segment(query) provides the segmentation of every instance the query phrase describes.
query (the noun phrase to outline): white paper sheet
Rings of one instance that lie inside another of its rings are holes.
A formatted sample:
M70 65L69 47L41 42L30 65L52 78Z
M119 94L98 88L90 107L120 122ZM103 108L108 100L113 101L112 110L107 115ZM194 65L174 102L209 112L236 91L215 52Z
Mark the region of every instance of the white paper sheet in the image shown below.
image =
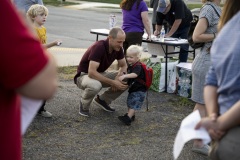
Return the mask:
M196 125L201 119L200 115L198 110L197 110L193 112L185 118L184 118L182 122L179 130L175 139L173 150L173 153L174 159L177 159L180 154L185 143L193 139L202 139L204 144L205 144L209 143L211 139L208 133L205 128L201 128L197 130L194 129Z
M28 127L32 121L38 111L40 107L43 102L42 100L36 100L32 99L22 96L21 97L21 134L23 135L26 131Z

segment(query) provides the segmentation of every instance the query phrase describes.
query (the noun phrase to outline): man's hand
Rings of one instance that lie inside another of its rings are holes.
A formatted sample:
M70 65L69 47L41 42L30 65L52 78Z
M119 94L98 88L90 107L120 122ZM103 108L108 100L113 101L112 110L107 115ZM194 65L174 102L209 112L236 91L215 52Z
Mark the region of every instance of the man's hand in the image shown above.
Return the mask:
M118 80L115 79L113 83L114 83L111 87L111 88L113 91L122 90L126 90L128 87L127 82L125 82Z

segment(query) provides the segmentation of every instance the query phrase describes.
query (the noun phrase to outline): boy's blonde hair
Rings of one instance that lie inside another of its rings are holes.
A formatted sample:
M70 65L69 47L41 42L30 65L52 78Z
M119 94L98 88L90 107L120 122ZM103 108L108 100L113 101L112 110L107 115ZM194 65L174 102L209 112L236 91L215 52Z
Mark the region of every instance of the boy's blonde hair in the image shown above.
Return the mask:
M141 46L135 45L131 45L129 48L128 46L127 53L135 53L136 54L138 58L140 58L142 53L143 49Z
M39 4L35 4L33 5L28 9L27 13L27 17L33 22L33 18L34 18L38 15L45 14L47 17L48 13L48 9L44 6Z

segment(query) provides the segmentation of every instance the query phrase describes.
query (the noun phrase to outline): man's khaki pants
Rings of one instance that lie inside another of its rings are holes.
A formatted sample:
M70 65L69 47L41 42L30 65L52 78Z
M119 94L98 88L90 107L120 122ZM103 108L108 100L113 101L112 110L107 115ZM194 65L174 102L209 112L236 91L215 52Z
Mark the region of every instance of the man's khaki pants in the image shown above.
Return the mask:
M91 78L85 73L81 73L80 77L77 78L77 85L81 90L81 100L83 107L84 110L89 110L91 103L95 96L99 93L102 88L111 87L109 86L111 85L102 83L99 81ZM114 100L120 96L124 91L119 91L121 90L116 91L112 91L111 88L108 88L100 97L101 100L105 100L106 103L109 104ZM106 72L100 73L104 76L111 79L115 79L116 76L118 72L117 71L113 71L111 72Z

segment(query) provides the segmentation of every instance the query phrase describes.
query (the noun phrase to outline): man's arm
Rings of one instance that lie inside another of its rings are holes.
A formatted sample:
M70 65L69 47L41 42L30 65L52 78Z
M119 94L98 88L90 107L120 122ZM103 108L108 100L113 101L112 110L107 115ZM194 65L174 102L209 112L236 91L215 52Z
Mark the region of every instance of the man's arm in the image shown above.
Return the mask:
M24 96L35 99L46 99L51 98L55 91L56 91L57 85L57 73L55 60L51 54L47 54L49 58L48 62L44 68L34 77L25 84L19 88L17 90L18 93Z
M122 74L127 72L127 66L126 59L124 58L120 60L118 60L118 63L119 71L117 76L115 79L119 79L117 77L118 77L122 75Z
M99 62L91 61L90 60L88 71L88 75L89 77L97 80L104 83L111 85L113 85L113 80L106 77L105 77L97 71L97 67L98 68L100 64Z
M180 25L182 21L182 19L176 19L173 24L170 31L164 36L166 37L170 37L176 32Z
M45 44L43 44L44 47L48 49L49 48L53 47L54 46L58 46L63 42L60 40L55 40L55 41Z
M154 35L157 36L159 35L162 28L163 21L164 17L162 14L163 13L157 12L156 15L156 23L155 28Z
M129 86L125 85L118 80L114 79L116 80L113 80L109 78L105 77L97 71L97 67L98 68L100 64L99 62L91 61L90 60L88 71L88 75L89 77L97 80L103 83L104 83L108 84L119 90L124 90Z

